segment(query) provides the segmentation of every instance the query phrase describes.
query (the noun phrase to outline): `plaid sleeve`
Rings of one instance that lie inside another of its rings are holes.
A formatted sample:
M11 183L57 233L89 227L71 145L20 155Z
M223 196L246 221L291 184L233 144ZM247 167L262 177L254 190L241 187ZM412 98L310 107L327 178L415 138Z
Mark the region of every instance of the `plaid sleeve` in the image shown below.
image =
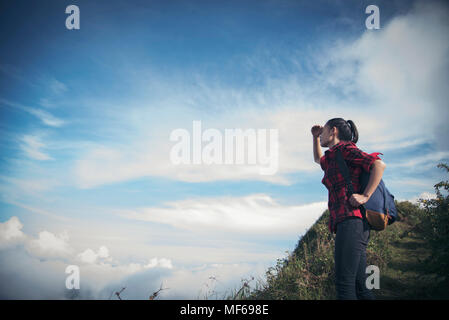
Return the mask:
M320 164L323 171L327 170L326 169L326 165L325 156L323 155L320 159Z
M354 144L347 144L344 149L344 158L350 165L355 167L360 166L367 172L369 172L372 164L377 160L381 160L378 155L383 153L375 153L369 154L361 150Z

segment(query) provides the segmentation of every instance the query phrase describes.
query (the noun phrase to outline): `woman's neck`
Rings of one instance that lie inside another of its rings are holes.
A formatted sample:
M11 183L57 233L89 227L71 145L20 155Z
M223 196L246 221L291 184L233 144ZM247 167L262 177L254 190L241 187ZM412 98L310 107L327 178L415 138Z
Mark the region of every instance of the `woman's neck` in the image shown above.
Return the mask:
M333 147L342 141L343 140L337 140L339 139L335 140L328 145L329 149Z

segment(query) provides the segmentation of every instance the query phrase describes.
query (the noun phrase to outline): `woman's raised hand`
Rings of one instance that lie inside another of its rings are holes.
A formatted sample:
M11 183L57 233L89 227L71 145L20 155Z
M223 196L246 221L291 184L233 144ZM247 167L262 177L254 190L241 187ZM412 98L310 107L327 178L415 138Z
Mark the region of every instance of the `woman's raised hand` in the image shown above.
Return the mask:
M318 137L321 133L323 129L323 126L319 125L315 125L311 128L311 132L313 136L314 137Z

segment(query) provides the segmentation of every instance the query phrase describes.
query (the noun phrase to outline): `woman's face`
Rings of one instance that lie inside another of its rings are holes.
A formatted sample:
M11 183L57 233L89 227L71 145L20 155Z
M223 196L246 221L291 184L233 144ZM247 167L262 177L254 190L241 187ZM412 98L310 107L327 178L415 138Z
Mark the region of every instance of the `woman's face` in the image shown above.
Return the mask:
M320 143L321 147L328 147L329 143L333 141L335 137L335 135L327 124L323 127L322 133L320 135ZM336 129L333 130L336 131Z

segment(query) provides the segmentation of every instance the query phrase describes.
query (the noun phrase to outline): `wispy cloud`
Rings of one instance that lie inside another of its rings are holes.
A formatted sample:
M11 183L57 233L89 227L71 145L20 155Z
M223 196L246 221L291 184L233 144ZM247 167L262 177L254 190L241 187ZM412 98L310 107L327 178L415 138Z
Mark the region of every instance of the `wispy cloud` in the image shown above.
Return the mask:
M438 151L440 152L435 152L425 155L421 156L417 156L408 160L403 160L398 162L394 162L389 165L389 167L396 168L432 168L436 167L437 163L441 161L443 162L449 160L449 151Z
M24 110L37 117L38 118L45 124L52 127L60 127L64 125L65 121L58 118L54 116L50 113L44 110L33 108L25 108Z
M29 107L21 104L19 103L12 102L4 99L0 99L0 104L6 105L8 106L17 108L30 114L36 117L40 120L46 125L52 127L60 127L62 126L67 122L54 116L50 113L44 110L36 108Z
M31 212L46 216L58 221L61 221L67 223L73 223L74 221L72 218L64 216L64 215L60 213L50 212L44 209L36 207L34 207L31 205L25 204L15 199L6 198L2 198L3 203L8 203L15 206L25 209Z
M54 78L49 81L49 86L51 90L53 93L58 95L63 93L67 91L67 86L63 83Z
M37 178L25 177L27 178L19 178L1 175L0 176L0 182L1 180L4 187L7 183L9 190L17 188L20 192L20 194L38 194L43 193L52 189L60 185L60 181L59 181L53 177Z
M42 151L46 146L41 140L38 136L30 135L26 135L22 137L22 142L21 147L27 156L33 159L38 160L53 160L53 158L47 154Z

